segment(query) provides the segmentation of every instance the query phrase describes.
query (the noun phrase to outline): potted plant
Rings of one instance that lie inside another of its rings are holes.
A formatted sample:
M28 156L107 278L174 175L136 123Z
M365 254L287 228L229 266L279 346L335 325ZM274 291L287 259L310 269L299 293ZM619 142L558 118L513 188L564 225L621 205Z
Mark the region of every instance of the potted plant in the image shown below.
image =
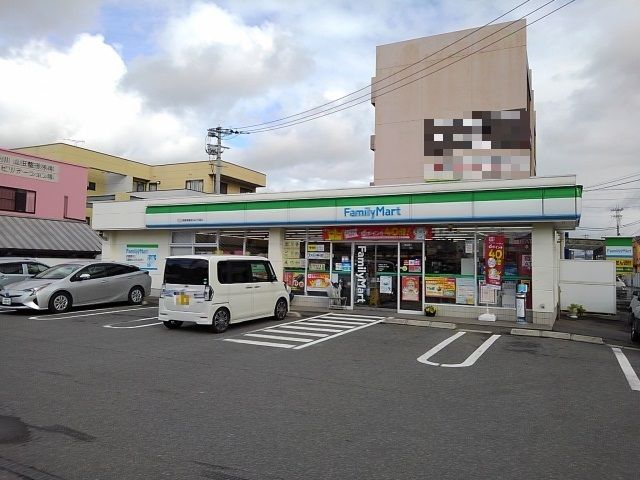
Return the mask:
M569 316L571 318L577 318L583 315L586 311L586 310L583 305L573 303L568 306Z
M424 309L424 311L425 315L431 317L435 316L437 311L435 306L431 305L427 305Z

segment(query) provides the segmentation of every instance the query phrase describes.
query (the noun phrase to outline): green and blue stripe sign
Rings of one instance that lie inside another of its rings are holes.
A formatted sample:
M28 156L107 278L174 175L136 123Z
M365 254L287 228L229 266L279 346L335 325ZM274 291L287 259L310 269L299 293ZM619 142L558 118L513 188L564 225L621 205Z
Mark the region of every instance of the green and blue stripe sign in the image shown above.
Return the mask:
M153 228L294 226L321 226L359 224L406 224L498 221L503 223L529 221L577 221L580 215L579 201L582 191L581 186L563 186L496 190L419 193L371 196L352 196L325 198L291 199L162 205L148 206L146 210L146 227Z

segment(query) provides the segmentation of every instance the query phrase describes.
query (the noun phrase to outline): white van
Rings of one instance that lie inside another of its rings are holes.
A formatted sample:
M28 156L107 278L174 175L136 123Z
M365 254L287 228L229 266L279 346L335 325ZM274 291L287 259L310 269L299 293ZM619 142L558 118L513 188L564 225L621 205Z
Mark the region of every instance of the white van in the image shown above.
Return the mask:
M168 329L178 328L185 322L209 325L211 331L218 333L225 331L230 323L235 323L258 318L273 317L278 320L284 319L289 308L288 295L284 283L278 280L268 259L262 257L226 255L185 255L167 257L165 262L164 277L159 303L159 318Z

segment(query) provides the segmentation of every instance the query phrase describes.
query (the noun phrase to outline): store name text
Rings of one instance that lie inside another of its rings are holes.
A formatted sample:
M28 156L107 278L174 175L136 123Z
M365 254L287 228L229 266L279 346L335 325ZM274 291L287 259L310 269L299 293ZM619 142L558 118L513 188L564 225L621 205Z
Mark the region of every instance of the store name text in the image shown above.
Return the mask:
M366 281L366 272L365 257L367 246L357 246L356 275L356 303L360 304L365 303Z
M402 216L401 207L391 207L378 206L376 207L371 207L357 208L345 207L343 210L343 216L347 218L351 218L355 217L360 218L364 217L373 220L379 217L398 217Z

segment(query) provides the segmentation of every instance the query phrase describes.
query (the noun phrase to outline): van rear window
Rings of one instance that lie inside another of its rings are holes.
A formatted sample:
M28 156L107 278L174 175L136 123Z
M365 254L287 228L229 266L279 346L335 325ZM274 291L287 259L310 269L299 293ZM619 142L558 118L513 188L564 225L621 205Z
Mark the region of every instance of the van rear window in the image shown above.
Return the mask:
M164 275L164 283L173 284L196 285L208 285L208 270L209 264L208 260L203 259L181 258L167 258L166 261Z

